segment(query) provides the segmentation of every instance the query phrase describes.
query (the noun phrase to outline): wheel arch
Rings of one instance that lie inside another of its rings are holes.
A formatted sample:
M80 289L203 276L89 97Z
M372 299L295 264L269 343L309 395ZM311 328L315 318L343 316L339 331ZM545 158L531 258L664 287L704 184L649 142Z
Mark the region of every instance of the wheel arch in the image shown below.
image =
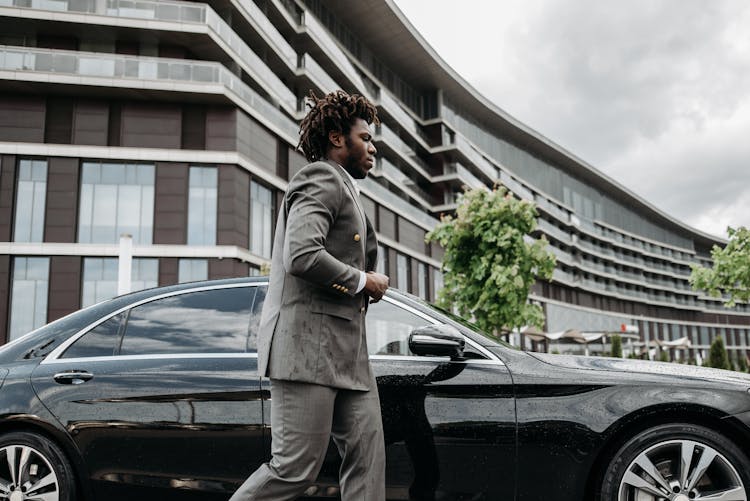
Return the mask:
M72 467L78 494L86 501L90 501L94 498L87 481L86 468L77 446L65 433L32 415L6 415L0 417L0 436L11 433L20 432L32 433L44 437L58 446Z
M738 444L743 451L750 450L750 433L737 419L711 407L695 404L661 404L642 409L627 415L611 425L604 433L606 437L592 463L593 467L587 481L585 499L591 501L597 499L596 495L607 467L619 449L632 437L650 428L664 424L685 423L703 426L719 433Z

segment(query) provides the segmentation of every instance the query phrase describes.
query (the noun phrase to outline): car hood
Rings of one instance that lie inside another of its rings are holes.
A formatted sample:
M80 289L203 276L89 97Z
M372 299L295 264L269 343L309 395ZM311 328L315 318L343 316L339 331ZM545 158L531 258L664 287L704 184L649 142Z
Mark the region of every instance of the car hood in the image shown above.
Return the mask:
M617 358L563 355L528 352L531 356L544 363L562 368L575 369L636 373L648 375L673 376L684 378L690 378L704 381L708 380L750 386L750 375L738 372L674 363L660 362L631 359L621 359Z

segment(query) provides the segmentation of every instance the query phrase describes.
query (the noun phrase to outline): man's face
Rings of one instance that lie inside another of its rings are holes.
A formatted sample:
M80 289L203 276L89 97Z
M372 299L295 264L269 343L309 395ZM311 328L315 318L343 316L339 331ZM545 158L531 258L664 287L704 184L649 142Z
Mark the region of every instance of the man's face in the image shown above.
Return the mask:
M370 169L374 166L376 149L372 142L372 136L369 125L364 119L357 118L351 128L349 135L345 137L345 159L342 165L347 172L355 179L363 179L367 176Z

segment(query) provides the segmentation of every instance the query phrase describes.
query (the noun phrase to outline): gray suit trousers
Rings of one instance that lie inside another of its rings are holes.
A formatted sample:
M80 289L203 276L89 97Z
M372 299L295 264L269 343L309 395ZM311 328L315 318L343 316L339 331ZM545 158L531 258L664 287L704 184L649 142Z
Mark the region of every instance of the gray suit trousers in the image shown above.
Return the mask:
M276 501L296 499L316 480L326 453L331 436L342 458L339 482L342 501L383 501L385 497L385 462L384 439L379 400L374 380L370 391L347 390L307 383L272 379L271 404L272 457L269 463L264 464L250 476L230 499L230 501Z

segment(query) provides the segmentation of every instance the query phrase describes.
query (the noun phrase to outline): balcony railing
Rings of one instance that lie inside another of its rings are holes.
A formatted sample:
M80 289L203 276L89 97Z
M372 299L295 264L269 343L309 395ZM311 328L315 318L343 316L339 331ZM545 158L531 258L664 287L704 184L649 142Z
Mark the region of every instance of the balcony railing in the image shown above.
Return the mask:
M191 87L190 92L214 93L207 84L221 85L236 96L240 104L262 120L270 122L279 132L294 141L298 134L298 128L295 123L236 76L219 63L176 59L157 58L58 50L0 46L0 70L15 72L11 78L24 81L24 74L30 75L26 79L36 81L55 81L55 75L70 77L88 77L102 79L102 85L118 87L118 79L122 80L122 88L147 88L157 90L177 90L172 85L193 83L202 85Z
M299 59L299 68L308 72L310 76L320 87L323 92L327 93L342 87L337 83L330 76L309 54L305 53Z
M460 134L456 133L455 136L455 146L463 155L493 182L498 179L498 170L492 163L487 160Z
M236 54L237 63L249 74L258 80L270 95L275 96L288 112L295 113L297 105L296 96L227 23L206 4L165 0L108 0L104 2L96 0L0 0L0 6L11 6L37 10L50 10L74 13L84 13L116 18L126 18L206 25L222 43ZM296 67L296 52L285 42L282 58L293 57L292 68ZM267 24L271 23L262 15L257 21L265 20ZM282 36L276 32L275 40Z

